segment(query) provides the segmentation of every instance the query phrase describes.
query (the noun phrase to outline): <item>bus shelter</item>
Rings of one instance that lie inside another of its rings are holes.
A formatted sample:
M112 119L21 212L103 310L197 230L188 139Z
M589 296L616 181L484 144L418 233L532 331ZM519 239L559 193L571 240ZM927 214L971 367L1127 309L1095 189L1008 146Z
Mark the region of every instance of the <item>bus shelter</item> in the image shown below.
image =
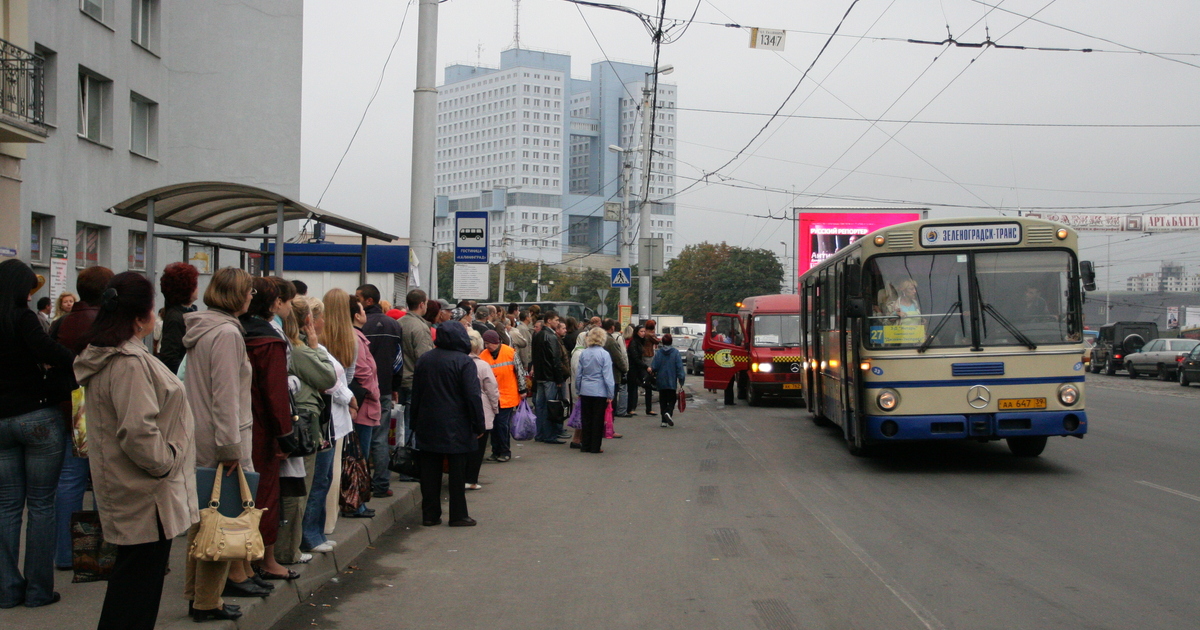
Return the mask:
M246 253L265 253L266 247L255 250L197 239L254 239L274 242L273 253L285 253L284 225L288 221L311 221L343 229L361 236L361 248L356 252L296 252L300 255L359 257L360 277L366 278L368 263L368 237L391 243L398 238L367 225L258 187L226 182L192 182L166 186L142 193L112 206L108 211L112 214L146 222L146 266L148 278L154 283L157 268L155 238L165 238ZM271 256L276 276L284 272L284 255Z

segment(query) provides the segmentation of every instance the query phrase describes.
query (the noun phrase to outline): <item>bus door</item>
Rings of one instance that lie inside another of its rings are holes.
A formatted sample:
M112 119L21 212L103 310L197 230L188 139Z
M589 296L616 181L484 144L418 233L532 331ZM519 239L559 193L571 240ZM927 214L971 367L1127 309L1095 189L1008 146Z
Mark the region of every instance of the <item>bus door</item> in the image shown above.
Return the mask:
M863 435L861 400L862 375L860 370L859 337L856 331L859 330L862 304L861 295L861 275L859 263L852 260L845 260L838 263L839 276L844 281L839 289L838 306L839 332L841 336L839 351L843 376L841 398L844 421L844 434L853 450L861 450Z
M710 390L726 390L735 378L738 372L748 369L748 354L745 348L745 341L741 318L736 314L708 313L706 317L707 330L702 346L704 353L704 387Z
M845 419L843 397L843 375L845 368L843 357L843 337L841 327L841 316L842 296L840 284L835 269L831 266L820 270L820 304L819 377L819 394L822 402L821 410L824 417L840 426L845 426Z
M815 279L805 283L802 301L803 319L803 340L807 365L804 388L807 406L813 416L818 418L822 417L819 365L821 361L820 290L819 280Z

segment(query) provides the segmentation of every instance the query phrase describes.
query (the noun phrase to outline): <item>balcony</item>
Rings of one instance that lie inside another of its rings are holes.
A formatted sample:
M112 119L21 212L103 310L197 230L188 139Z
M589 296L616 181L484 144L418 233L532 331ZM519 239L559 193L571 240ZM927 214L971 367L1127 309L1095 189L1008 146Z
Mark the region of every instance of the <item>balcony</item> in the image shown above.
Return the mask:
M44 121L44 96L43 57L0 39L0 142L29 143L44 141L48 134Z

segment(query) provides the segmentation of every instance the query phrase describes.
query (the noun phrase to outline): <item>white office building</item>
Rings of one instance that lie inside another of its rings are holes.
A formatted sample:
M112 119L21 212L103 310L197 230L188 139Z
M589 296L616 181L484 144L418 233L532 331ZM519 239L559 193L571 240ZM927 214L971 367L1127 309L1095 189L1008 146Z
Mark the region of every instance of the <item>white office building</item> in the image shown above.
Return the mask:
M505 257L556 263L592 254L617 254L617 222L604 220L604 202L622 200L621 156L607 149L610 144L631 147L641 144L642 125L639 107L647 67L619 63L595 62L589 80L571 79L568 55L520 49L504 50L499 68L459 64L448 66L439 93L437 140L435 243L443 251L452 249L454 216L459 211L489 210L491 258L494 263ZM669 198L675 192L675 86L660 82L650 202ZM651 236L663 238L668 258L679 250L674 241L674 203L653 203ZM638 156L631 189L632 228L625 238L633 239L643 184Z

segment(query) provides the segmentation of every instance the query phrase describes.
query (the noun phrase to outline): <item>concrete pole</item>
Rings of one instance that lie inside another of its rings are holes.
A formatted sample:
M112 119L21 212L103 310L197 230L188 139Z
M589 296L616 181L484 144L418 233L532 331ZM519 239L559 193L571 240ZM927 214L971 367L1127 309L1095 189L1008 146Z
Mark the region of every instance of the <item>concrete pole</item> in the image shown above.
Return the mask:
M651 182L651 146L653 113L651 110L653 101L650 85L650 77L652 73L646 73L643 91L643 128L642 149L643 191L640 212L639 238L651 239L651 207L649 201ZM639 313L641 322L649 319L651 315L652 279L647 267L647 262L639 259Z
M619 230L618 239L619 267L626 268L630 266L630 254L629 249L631 245L628 241L627 227L630 223L629 218L629 207L631 192L632 157L630 149L626 149L621 152L621 157L623 161L623 197L621 211L619 215ZM629 287L619 287L619 305L629 305Z
M436 298L437 288L434 242L434 171L436 115L436 59L438 0L419 0L419 9L416 86L414 93L412 159L410 194L410 224L409 231L410 247L418 262L418 268L427 279L425 288L429 298Z
M284 245L284 202L277 202L276 215L275 255L273 257L275 275L282 278L283 267Z

